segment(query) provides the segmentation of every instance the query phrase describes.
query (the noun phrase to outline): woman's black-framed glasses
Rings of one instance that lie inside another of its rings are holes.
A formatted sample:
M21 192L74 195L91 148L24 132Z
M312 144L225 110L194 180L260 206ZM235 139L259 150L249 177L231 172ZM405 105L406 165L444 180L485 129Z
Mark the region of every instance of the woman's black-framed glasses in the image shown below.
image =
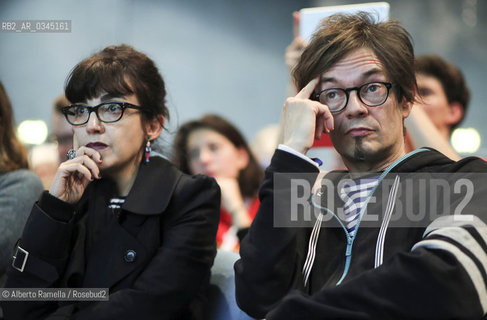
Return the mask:
M104 102L94 107L79 104L75 104L68 106L62 108L62 112L65 116L66 120L72 125L77 126L86 124L89 120L91 112L95 112L96 115L99 121L106 123L111 123L119 121L122 117L126 108L139 110L144 108L129 103L123 102Z
M358 97L361 102L367 106L372 107L380 106L385 103L389 95L389 91L393 84L386 82L369 82L358 87L344 88L330 88L314 94L310 98L328 106L329 110L333 113L337 113L343 110L347 106L350 92L353 91L357 91Z

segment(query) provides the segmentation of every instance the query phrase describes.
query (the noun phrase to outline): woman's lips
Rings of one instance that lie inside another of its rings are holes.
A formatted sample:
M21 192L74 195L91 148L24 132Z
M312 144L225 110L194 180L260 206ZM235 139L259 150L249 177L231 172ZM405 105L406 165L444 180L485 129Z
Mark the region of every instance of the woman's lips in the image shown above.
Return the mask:
M103 143L99 142L95 142L91 143L85 144L87 145L85 146L96 150L99 151L104 149L107 148L107 145Z
M354 128L347 131L347 135L349 135L353 137L359 137L368 135L374 131L371 129L361 127L359 128Z

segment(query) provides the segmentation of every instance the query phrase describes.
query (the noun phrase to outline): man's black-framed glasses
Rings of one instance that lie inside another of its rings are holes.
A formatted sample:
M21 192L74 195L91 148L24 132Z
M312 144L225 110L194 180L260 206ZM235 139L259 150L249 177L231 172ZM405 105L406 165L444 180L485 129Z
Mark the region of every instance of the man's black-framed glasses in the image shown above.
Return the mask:
M89 120L91 112L95 112L96 115L99 121L106 123L111 123L119 121L122 117L126 108L139 110L144 108L129 103L123 102L104 102L94 107L79 104L75 104L68 106L62 108L62 112L65 116L68 122L72 125L77 126L86 124Z
M337 113L343 110L348 105L349 96L351 91L357 91L358 97L361 102L367 106L372 107L380 106L385 103L389 95L389 91L393 84L386 82L369 82L358 87L344 88L329 88L317 93L314 93L311 98L319 102L328 106L329 110L333 113Z

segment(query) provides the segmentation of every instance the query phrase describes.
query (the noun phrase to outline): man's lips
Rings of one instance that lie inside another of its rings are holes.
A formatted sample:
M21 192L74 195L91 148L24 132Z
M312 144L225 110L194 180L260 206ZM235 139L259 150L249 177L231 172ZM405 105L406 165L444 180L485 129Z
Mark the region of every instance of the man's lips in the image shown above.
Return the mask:
M97 150L102 150L108 147L107 146L107 145L103 143L99 142L94 142L86 144L86 148L87 147Z
M358 128L353 128L348 130L345 134L349 135L353 137L357 137L364 136L368 135L374 131L372 129L364 127L356 127Z

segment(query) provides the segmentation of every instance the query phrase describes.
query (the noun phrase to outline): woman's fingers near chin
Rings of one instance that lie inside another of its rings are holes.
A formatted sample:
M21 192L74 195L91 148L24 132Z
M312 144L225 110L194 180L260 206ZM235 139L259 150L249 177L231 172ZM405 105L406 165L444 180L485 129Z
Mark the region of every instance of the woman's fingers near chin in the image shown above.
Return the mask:
M97 150L83 146L76 151L76 155L77 157L85 155L89 157L93 160L98 163L100 163L102 162L102 158L100 153Z

